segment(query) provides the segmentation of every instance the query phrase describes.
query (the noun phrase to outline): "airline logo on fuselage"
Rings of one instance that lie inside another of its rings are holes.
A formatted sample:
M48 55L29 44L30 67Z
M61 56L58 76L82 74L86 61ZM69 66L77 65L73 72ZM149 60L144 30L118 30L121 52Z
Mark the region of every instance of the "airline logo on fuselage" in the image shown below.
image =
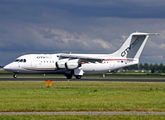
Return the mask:
M130 46L125 49L121 54L122 57L126 56L126 55L130 49L131 51L132 47L133 49L134 47L139 41L139 37L137 37L137 39L131 44L130 45Z

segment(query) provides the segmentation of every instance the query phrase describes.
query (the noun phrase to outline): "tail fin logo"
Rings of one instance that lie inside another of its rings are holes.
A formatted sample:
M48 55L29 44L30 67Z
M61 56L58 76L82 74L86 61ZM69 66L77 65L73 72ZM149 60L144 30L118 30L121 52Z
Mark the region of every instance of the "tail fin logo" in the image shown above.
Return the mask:
M139 42L139 38L138 36L132 44L130 44L130 46L125 49L121 54L121 58L122 57L126 56L131 49L135 47L133 46L137 46L135 45Z

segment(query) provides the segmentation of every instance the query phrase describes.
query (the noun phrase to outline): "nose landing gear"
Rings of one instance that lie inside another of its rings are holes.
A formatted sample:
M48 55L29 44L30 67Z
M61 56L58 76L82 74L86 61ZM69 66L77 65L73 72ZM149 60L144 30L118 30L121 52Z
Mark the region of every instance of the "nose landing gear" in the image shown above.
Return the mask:
M17 78L19 76L15 73L13 76L13 78Z

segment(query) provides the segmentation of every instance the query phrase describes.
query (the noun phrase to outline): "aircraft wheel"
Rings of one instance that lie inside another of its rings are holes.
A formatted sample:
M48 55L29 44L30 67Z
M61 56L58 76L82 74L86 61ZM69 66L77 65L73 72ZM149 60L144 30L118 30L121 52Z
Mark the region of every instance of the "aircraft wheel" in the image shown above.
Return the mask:
M72 74L64 75L68 78L66 79L72 79Z
M17 74L14 74L13 77L16 78L18 77Z
M82 76L80 75L75 75L76 79L81 79Z

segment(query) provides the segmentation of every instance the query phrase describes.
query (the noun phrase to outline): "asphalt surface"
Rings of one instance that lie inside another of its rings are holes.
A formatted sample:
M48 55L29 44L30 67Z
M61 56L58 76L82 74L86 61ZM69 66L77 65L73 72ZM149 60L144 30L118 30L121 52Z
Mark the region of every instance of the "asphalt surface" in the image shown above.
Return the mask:
M67 80L72 81L101 81L114 82L112 81L121 82L165 82L165 79L73 79L59 78L0 78L0 81L44 81L48 80L57 81L69 81Z

